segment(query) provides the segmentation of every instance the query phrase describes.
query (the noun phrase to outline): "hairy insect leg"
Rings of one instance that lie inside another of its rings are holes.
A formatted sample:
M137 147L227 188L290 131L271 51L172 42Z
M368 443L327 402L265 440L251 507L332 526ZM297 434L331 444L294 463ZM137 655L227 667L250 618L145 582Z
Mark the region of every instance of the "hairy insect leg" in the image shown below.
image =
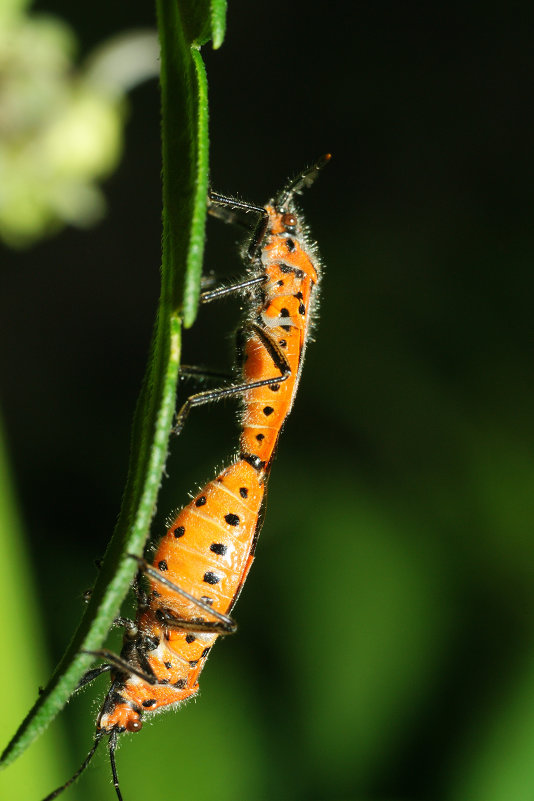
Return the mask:
M251 212L259 215L259 219L254 231L248 250L248 257L253 258L262 242L267 230L269 216L267 210L263 207L258 206L214 192L210 189L208 197L209 213L228 223L232 223L243 225L242 218L238 217L239 212L249 213Z
M226 286L221 286L215 289L204 292L200 295L200 303L205 304L230 294L237 293L243 290L262 283L266 283L267 277L264 275L260 275Z
M264 207L224 195L214 191L210 188L208 192L208 211L211 215L228 223L248 227L241 216L238 215L241 213L252 213L267 217L267 213Z

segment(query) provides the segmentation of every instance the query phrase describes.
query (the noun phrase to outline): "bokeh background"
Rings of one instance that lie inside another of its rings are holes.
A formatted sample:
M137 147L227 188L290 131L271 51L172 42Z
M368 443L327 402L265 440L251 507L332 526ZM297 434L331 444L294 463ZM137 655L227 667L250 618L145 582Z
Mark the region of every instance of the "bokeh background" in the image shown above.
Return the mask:
M230 0L226 43L218 53L204 47L210 87L212 181L215 189L263 203L288 177L327 150L335 158L302 203L326 265L315 343L309 348L297 403L284 432L272 474L267 515L254 568L237 608L240 633L217 647L202 677L200 698L178 712L159 716L137 736L125 737L117 756L124 801L163 797L180 801L267 801L531 801L534 797L534 375L533 9L528 3L321 3ZM157 299L160 254L159 101L154 79L132 90L120 109L126 120L123 157L101 188L108 211L97 226L84 230L70 226L25 248L1 247L0 291L2 406L13 485L20 511L2 533L4 595L2 738L8 740L69 641L117 516L127 467L130 422L145 366ZM47 732L0 780L9 801L37 801L70 776L89 750L105 676L71 702ZM180 440L173 442L153 533L162 533L164 517L230 458L236 441L236 402L194 411ZM60 16L79 40L77 65L104 40L127 29L154 26L152 4L41 0L33 9ZM240 320L239 300L207 306L185 339L184 362L224 368L232 363L233 334ZM240 275L236 231L210 219L205 270L223 278ZM81 780L64 794L65 801L115 798L104 748Z

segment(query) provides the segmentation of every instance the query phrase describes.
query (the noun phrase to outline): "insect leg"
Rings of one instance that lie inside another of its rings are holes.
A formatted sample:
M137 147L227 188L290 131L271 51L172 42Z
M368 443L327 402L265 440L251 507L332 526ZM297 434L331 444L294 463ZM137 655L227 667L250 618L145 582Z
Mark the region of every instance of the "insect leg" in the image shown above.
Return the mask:
M222 635L234 634L237 630L237 623L231 618L226 616L229 623L214 622L200 618L187 619L174 616L169 610L158 610L156 616L161 624L168 628L183 631L188 631L196 634L207 633Z
M86 769L95 753L104 733L97 733L93 745L84 761L80 767L70 779L61 786L47 796L43 801L51 801L54 799L75 781L80 775Z
M142 574L139 570L132 582L132 589L137 600L138 608L148 607L148 600L147 593L141 585L140 579L142 578ZM128 624L128 629L131 630L130 626ZM133 621L129 621L130 625Z
M113 666L126 673L135 675L145 681L150 685L161 684L158 680L155 675L151 675L132 666L131 664L121 657L105 649L101 649L97 650L83 650L80 652L105 659Z
M280 371L281 375L280 377L265 379L264 382L253 382L246 385L248 389L255 388L256 386L269 385L273 383L279 383L288 378L291 373L291 367L286 356L279 346L277 342L268 331L255 323L249 323L241 329L241 335L246 335L247 331L253 332L258 335L271 358L275 367Z
M248 255L252 258L255 254L263 239L267 230L269 215L267 210L263 207L257 206L253 204L228 197L215 192L210 189L208 196L209 210L211 214L228 223L235 223L243 225L239 218L235 212L242 211L246 213L253 212L259 215L259 220L254 231L248 251Z
M117 744L117 731L115 728L111 734L108 745L113 784L117 795L118 801L123 801L122 795L120 790L117 771L115 757L115 752Z
M131 640L136 639L139 632L136 622L132 619L119 616L113 622L114 625L120 626L125 629L124 635L126 639ZM146 598L146 593L143 597L144 601ZM146 603L142 605L146 605Z
M84 686L91 682L104 672L111 670L112 664L104 663L96 668L88 670L80 679L76 688L74 692L80 689Z
M135 651L142 669L133 666L129 661L118 655L104 649L92 651L85 650L81 652L106 659L111 663L106 665L106 671L114 667L127 674L137 676L150 685L155 686L168 685L169 681L158 679L146 657L143 647L136 646Z
M160 621L170 628L182 628L193 631L226 634L234 633L237 629L237 625L232 618L213 609L208 603L192 595L171 581L145 560L133 554L127 555L136 561L143 572L152 579L185 598L210 616L215 617L217 622L204 620L200 618L191 620L184 620L174 617L171 613L161 610Z
M288 378L291 373L291 368L287 359L275 341L268 332L255 323L250 323L242 329L242 332L251 331L259 337L270 355L276 368L280 371L280 376L278 376L242 384L210 390L189 396L178 412L173 430L174 434L179 434L183 428L187 417L193 407L217 401L222 399L239 395L256 388L280 383Z
M215 192L210 188L208 194L208 209L210 213L229 223L240 222L239 218L233 213L241 211L247 213L252 212L264 216L268 216L265 208Z
M204 304L233 293L241 291L257 284L263 283L268 279L264 274L253 278L249 278L237 283L231 285L218 287L218 288L204 292L200 296L200 303Z
M210 203L208 206L208 213L213 217L227 224L231 224L250 231L250 226L247 221L229 208L223 206L219 206L214 203Z
M186 378L198 376L202 378L214 378L229 379L232 377L231 373L222 371L215 370L193 365L181 365L179 371L180 377Z

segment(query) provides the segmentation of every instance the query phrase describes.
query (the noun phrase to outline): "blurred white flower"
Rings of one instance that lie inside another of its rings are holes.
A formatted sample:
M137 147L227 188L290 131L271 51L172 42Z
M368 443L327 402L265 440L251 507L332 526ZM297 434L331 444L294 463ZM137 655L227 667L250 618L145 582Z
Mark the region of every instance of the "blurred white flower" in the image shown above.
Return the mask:
M111 173L120 160L126 107L125 94L129 88L158 73L158 50L156 33L147 31L126 33L100 47L88 60L84 68L76 69L73 61L76 51L75 36L68 26L56 18L26 15L23 0L1 0L0 5L0 237L11 246L26 246L68 224L87 226L96 222L105 212L105 199L96 182Z

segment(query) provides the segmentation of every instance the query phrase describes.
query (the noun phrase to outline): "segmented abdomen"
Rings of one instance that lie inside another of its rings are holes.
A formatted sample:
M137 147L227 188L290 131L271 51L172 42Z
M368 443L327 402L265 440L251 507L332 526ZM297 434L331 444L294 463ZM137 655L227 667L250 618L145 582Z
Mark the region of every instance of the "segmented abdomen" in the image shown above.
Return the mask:
M253 560L254 538L264 494L263 473L256 470L245 460L239 459L203 488L196 498L180 511L159 544L153 564L170 581L222 614L227 614L235 601ZM213 633L193 633L169 626L162 619L162 612L187 621L208 617L196 605L153 579L148 578L150 607L139 615L137 625L141 636L145 635L151 647L144 653L149 666L161 684L151 685L136 676L126 678L113 707L100 717L100 729L109 730L117 725L126 727L133 706L149 712L182 701L198 691L198 678L208 654L218 635ZM128 658L128 642L122 656Z

